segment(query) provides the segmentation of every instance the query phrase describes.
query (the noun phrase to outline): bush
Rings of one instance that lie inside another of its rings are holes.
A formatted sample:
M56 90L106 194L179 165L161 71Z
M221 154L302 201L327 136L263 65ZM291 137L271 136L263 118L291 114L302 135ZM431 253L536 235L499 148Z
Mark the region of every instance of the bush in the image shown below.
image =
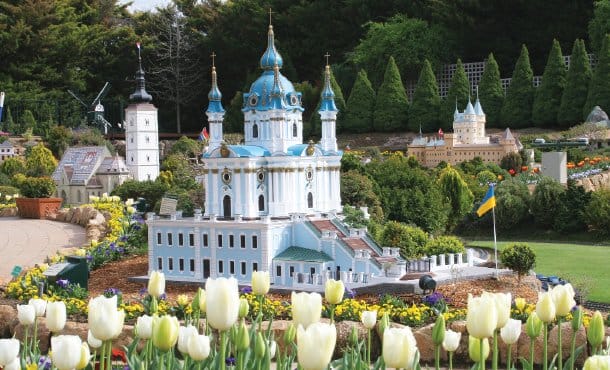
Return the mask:
M512 169L516 171L520 170L521 167L523 162L521 155L518 153L510 153L501 159L501 162L500 167L503 169L508 170Z
M526 274L535 266L536 256L534 252L527 244L521 243L516 243L506 247L500 254L500 260L504 265L518 274L518 279L520 280L522 276Z
M585 220L591 230L595 231L602 236L608 236L610 233L610 190L599 190L591 194L591 199L587 210L584 214Z
M389 221L385 226L382 232L381 239L382 246L389 247L400 248L401 255L405 258L417 258L424 254L424 247L428 239L428 237L424 230L420 229L419 227L411 226L401 223L393 221Z
M439 255L449 253L465 253L465 248L463 244L460 239L454 236L447 235L445 236L441 236L428 240L425 246L425 252L428 256Z
M0 186L0 195L4 196L5 195L9 195L11 196L15 194L19 194L19 189L15 187L11 186Z
M53 179L49 177L27 177L21 184L20 189L20 193L23 197L32 198L47 198L53 195L56 189L56 185Z

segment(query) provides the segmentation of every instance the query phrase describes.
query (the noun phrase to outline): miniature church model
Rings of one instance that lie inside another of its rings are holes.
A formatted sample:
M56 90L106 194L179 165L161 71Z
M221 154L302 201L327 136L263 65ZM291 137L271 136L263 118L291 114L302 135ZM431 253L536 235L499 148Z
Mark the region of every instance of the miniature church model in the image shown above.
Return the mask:
M203 281L209 277L234 276L241 281L249 281L253 271L270 271L273 283L283 285L307 282L318 285L328 276L362 282L372 276L404 274L405 264L395 248L380 248L368 235L365 229L349 229L336 215L341 210L340 189L340 164L342 153L337 148L335 133L336 107L330 81L330 68L327 61L320 113L322 124L322 137L320 143L303 143L302 96L281 72L283 61L274 44L274 30L269 25L267 47L260 60L261 75L244 95L242 109L244 116L244 145L229 145L223 142L223 122L225 111L222 105L216 66L212 66L212 83L207 111L210 135L208 150L202 157L204 165L205 211L196 211L194 218L182 218L179 211L168 219L148 214L149 250L149 270L162 270L170 280Z
M134 179L138 181L155 180L159 174L159 150L158 127L158 118L157 109L152 103L152 96L146 91L144 73L141 63L140 48L138 43L139 66L136 76L137 87L133 94L130 95L130 104L125 110L126 163Z

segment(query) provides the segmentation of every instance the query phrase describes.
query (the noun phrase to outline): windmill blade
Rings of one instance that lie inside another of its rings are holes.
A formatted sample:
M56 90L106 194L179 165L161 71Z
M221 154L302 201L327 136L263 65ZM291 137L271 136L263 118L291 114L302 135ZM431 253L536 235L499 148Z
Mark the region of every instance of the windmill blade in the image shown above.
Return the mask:
M104 86L100 92L98 94L91 104L91 107L94 107L104 98L108 91L110 87L110 86L109 82L106 82Z
M75 93L70 90L67 90L69 94L73 96L77 101L81 103L84 107L89 108L89 106L82 101Z

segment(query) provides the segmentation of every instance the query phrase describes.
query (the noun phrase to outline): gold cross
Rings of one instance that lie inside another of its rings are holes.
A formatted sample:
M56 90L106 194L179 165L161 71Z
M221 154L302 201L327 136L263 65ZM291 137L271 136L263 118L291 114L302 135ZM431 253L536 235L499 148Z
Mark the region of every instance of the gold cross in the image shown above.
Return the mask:
M272 13L274 13L270 7L269 10L269 25L273 24L272 23Z
M330 55L328 52L323 56L326 57L326 65L329 65L329 59Z
M216 56L215 52L211 52L213 53L210 55L212 59L212 65L214 68L215 64L215 56Z

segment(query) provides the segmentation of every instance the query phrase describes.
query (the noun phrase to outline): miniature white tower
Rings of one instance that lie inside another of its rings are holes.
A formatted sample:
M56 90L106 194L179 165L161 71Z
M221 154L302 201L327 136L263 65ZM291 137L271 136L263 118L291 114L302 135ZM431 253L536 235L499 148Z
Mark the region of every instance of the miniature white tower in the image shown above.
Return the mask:
M214 60L215 53L212 53L212 86L208 95L209 103L206 113L208 119L208 123L210 131L210 134L208 146L208 153L219 147L223 141L223 122L225 111L221 102L222 95L217 85L217 77Z
M336 119L338 111L334 101L335 94L334 93L331 86L330 75L330 68L328 61L329 54L326 53L327 63L325 69L325 83L324 88L321 94L322 99L318 113L320 114L322 128L321 126L322 136L320 142L321 147L324 151L337 152L336 132Z
M153 97L145 91L145 85L144 72L141 65L140 46L138 42L138 48L139 68L136 74L137 87L134 93L129 96L131 103L125 110L126 163L134 179L139 181L154 180L159 176L159 150L158 127L158 116L157 109L151 102Z

